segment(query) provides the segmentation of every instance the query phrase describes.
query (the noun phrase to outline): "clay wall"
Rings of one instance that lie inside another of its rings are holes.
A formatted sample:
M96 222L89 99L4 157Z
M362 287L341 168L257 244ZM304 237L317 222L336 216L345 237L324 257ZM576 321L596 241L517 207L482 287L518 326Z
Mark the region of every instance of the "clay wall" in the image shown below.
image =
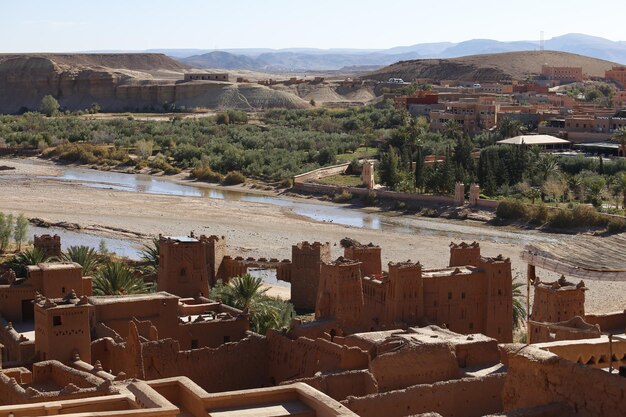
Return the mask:
M315 319L334 318L341 328L359 327L362 323L364 310L364 302L360 266L359 262L347 260L341 258L334 262L321 264L320 279L316 309Z
M528 340L530 344L557 341L568 340L575 340L597 338L602 334L600 326L587 324L581 317L577 317L567 322L553 323L546 323L530 320L528 324L530 332Z
M478 267L480 264L480 247L478 243L474 242L470 244L463 242L459 244L452 242L450 245L450 258L449 265L450 267L471 265Z
M275 331L268 331L267 336L269 359L269 371L270 379L274 384L293 379L313 376L318 372L326 372L342 370L365 369L368 365L369 359L366 353L357 348L339 345L324 339L310 339L303 337L293 340Z
M305 241L292 246L292 253L291 274L290 278L291 286L291 301L296 309L312 311L316 308L316 304L320 280L321 262L329 262L331 258L330 244L317 242L310 243Z
M40 360L57 360L63 363L71 362L74 354L78 353L81 359L89 363L91 362L91 356L89 316L89 305L56 305L44 300L35 306L35 349Z
M484 333L486 329L486 314L485 310L487 299L487 284L484 273L476 269L463 269L456 273L454 268L437 271L430 271L423 275L424 297L424 315L431 323L445 324L448 329L458 333Z
M414 386L399 390L359 397L349 397L342 403L361 417L402 417L421 413L436 412L447 417L477 417L501 411L502 407L501 393L505 380L505 374L494 374L476 378L467 378Z
M614 339L610 347L608 337L603 335L602 337L582 340L566 340L535 344L534 347L551 352L562 358L588 367L607 368L610 364L611 353L612 355L614 369L626 363L626 341L618 339Z
M381 247L370 244L371 245L356 247L357 246L352 246L344 248L344 256L345 258L361 262L361 275L372 277L382 275Z
M56 235L52 236L48 234L45 234L40 236L36 235L34 237L34 248L38 249L42 252L48 257L59 257L62 255L61 246L61 240L60 236Z
M209 286L212 287L216 284L217 280L222 276L222 262L225 256L228 254L226 238L223 236L219 237L214 235L207 237L201 235L200 240L205 243L207 261L208 263L208 276Z
M0 345L3 345L0 349L2 355L0 358L0 365L5 367L9 364L18 365L28 364L33 361L35 354L35 341L27 338L18 333L9 323L0 317Z
M495 258L487 258L481 257L480 262L480 268L484 271L487 287L487 295L485 308L486 319L484 332L480 331L482 333L497 340L502 343L510 343L513 341L512 306L512 284L513 280L510 259L499 256Z
M99 321L122 335L127 334L128 324L129 319L134 318L141 321L149 321L158 331L158 338L175 338L179 335L177 310L178 298L164 292L161 297L159 293L146 296L135 296L122 298L110 297L91 297L90 301L94 306L94 313L91 318L91 324L93 328Z
M142 352L142 347L137 327L135 321L128 321L128 327L127 338L124 340L116 340L110 337L99 338L91 343L92 362L99 361L103 370L116 375L122 372L129 378L139 378L144 379Z
M553 403L565 403L575 410L576 416L585 417L601 416L606 417L621 417L626 407L626 378L619 377L602 370L586 367L558 356L554 354L531 346L520 350L520 346L513 346L508 352L508 370L502 396L504 411L542 406Z
M178 342L172 339L143 343L142 350L145 376L147 380L178 376L187 376L208 392L217 392L261 387L269 385L268 372L268 352L266 338L249 332L248 337L238 342L225 344L217 348L206 348L191 350L180 350Z
M390 324L399 323L405 323L409 325L416 324L424 318L424 294L422 274L422 269L419 263L405 262L407 263L389 263L388 267L389 269L388 284L386 294L386 322Z
M28 283L14 285L0 285L0 316L4 317L7 321L12 322L32 321L34 312L32 301L34 300L36 294L37 288Z
M417 384L426 384L458 378L460 376L457 361L453 352L446 343L434 344L411 344L399 339L391 339L386 343L400 346L394 346L397 350L379 355L372 360L368 368L378 383L379 392L383 392L400 389Z
M362 277L362 287L364 304L366 307L363 311L363 315L360 321L360 326L365 330L376 329L389 322L387 310L388 310L387 292L388 282L384 282L379 279L367 277Z
M606 314L588 314L584 316L585 321L590 324L598 324L603 331L616 330L623 330L626 334L626 310L624 311Z
M275 258L270 259L262 258L257 259L250 257L245 259L240 256L233 258L229 256L225 256L223 259L220 277L224 282L228 282L231 278L243 275L243 274L247 273L249 268L272 269L276 271L276 279L291 283L291 261L286 259L281 261Z
M383 190L369 190L365 188L351 187L343 187L332 185L301 182L294 181L293 189L305 192L334 195L343 191L349 192L354 196L364 196L371 192L375 194L376 198L380 198L425 204L451 206L455 205L455 201L453 197L399 192Z
M584 305L585 301L585 289L572 286L554 289L547 287L547 284L540 283L534 286L534 300L532 306L531 318L535 321L553 323L566 321L578 316L585 317Z
M34 282L41 282L41 287L38 288L39 292L46 297L51 298L63 298L73 290L79 296L83 295L83 286L82 267L76 263L47 263L34 266L27 266L27 280Z
M192 238L188 240L160 237L160 255L157 285L159 291L165 291L181 297L196 297L200 295L208 295L210 282L209 271L215 269L211 267L207 249L214 241L196 240Z
M297 382L302 382L320 391L338 401L344 400L349 396L353 396L360 397L376 393L378 392L377 383L372 374L367 370L356 370L337 373L326 373L304 378L284 382L283 384L289 384Z
M205 347L215 348L225 343L236 342L244 338L249 328L249 322L247 317L239 317L216 319L208 321L199 321L179 324L179 333L177 339L179 341L181 349L185 350L194 349Z
M330 176L341 174L343 174L346 170L349 167L350 163L346 163L333 166L320 168L312 171L294 176L293 179L294 186L298 183L302 183L313 180L319 179Z

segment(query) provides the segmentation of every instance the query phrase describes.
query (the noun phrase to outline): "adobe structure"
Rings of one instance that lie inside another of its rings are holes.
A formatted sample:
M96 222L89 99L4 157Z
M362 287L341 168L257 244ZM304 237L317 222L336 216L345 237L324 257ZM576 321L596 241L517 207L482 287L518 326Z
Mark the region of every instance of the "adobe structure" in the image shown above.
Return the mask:
M34 247L39 250L43 253L48 257L60 257L62 253L61 248L61 241L60 236L56 235L52 236L48 234L45 234L40 236L36 235L34 237Z
M217 279L235 276L254 266L275 269L284 280L305 284L317 278L315 293L316 320L308 323L295 318L288 329L268 330L264 336L250 331L248 314L198 295L191 297L165 292L127 296L91 296L73 288L63 291L59 286L66 278L71 285L85 280L66 266L31 269L26 279L11 278L11 283L0 288L0 295L12 286L48 280L33 296L34 322L28 327L22 317L14 322L2 321L0 333L23 343L2 342L3 358L0 370L0 416L57 414L77 415L245 417L313 416L398 417L434 415L461 417L496 416L621 416L626 406L626 379L617 375L618 367L626 364L626 336L598 334L577 340L553 341L528 346L502 343L510 335L512 323L511 265L509 259L482 257L479 244L451 244L449 268L426 269L418 262L390 262L382 271L380 247L343 239L344 256L331 262L329 244L298 244L292 262L227 256L208 256L210 241L167 239L162 277L184 292L197 290L209 280L211 267ZM572 285L564 281L546 284L536 281L541 292L536 317L567 317L580 300L563 302L558 297ZM585 315L592 328L580 322L578 315L566 322L550 323L550 337L560 325L580 328L579 336L607 328L618 329L622 315ZM12 311L17 305L0 298L0 311ZM191 282L179 283L181 276L196 277ZM190 274L180 274L180 266L189 268Z
M390 328L404 328L422 323L438 324L460 333L481 333L503 342L512 342L512 280L510 260L502 257L486 258L481 256L479 244L450 244L450 268L431 270L422 269L421 264L412 262L388 263L388 272L383 272L380 267L380 248L373 245L364 246L342 241L345 255L335 261L322 263L321 276L315 318L323 321L334 320L341 333Z

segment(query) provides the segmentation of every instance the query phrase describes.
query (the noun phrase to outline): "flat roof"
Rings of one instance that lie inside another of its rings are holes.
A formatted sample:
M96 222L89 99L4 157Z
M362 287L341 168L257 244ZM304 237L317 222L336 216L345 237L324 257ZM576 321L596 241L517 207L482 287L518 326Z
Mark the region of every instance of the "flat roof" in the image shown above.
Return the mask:
M167 292L162 291L158 292L145 294L121 295L93 296L88 297L89 302L93 305L101 305L113 303L119 303L140 301L147 300L177 300L180 298Z
M527 145L544 145L557 144L562 145L572 143L567 140L561 139L557 137L549 135L521 135L511 138L502 140L497 142L498 144Z
M616 149L614 150L619 149L620 144L613 142L584 142L586 143L581 143L575 144L576 147L593 148L597 148Z

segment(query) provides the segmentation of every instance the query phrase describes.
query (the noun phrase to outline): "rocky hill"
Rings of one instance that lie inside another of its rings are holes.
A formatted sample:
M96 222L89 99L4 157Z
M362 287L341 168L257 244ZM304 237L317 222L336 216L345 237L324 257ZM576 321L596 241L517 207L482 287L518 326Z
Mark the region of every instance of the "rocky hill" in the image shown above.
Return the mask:
M398 77L408 81L417 78L430 78L436 80L460 80L484 82L491 82L514 79L521 80L540 73L542 65L582 67L584 72L591 76L604 76L604 71L617 64L612 62L570 53L554 51L526 51L522 52L511 52L468 56L459 58L443 59L422 59L399 62L372 72L364 77L383 81L393 77Z
M0 113L15 113L38 109L43 96L51 95L58 99L62 109L75 110L84 109L97 102L104 111L160 111L167 105L220 109L225 108L258 109L277 107L299 108L308 106L307 102L295 95L254 84L240 84L200 81L182 82L184 72L190 70L188 66L161 54L2 54L0 58Z

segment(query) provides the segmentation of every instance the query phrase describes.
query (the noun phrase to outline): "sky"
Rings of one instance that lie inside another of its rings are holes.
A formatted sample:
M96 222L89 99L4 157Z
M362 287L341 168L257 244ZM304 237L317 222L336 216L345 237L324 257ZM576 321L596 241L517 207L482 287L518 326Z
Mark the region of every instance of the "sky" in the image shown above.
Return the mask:
M626 14L626 0L604 0L597 9L589 1L573 0L528 0L524 1L450 0L441 1L401 0L315 0L306 2L298 0L240 0L236 1L190 0L175 1L151 0L21 0L0 0L0 52L66 52L104 50L134 50L178 48L216 49L239 48L288 48L292 47L381 49L427 42L458 41L480 38L488 38L502 41L519 40L538 40L543 29L546 39L568 33L583 33L616 41L626 41L626 26L620 21Z

